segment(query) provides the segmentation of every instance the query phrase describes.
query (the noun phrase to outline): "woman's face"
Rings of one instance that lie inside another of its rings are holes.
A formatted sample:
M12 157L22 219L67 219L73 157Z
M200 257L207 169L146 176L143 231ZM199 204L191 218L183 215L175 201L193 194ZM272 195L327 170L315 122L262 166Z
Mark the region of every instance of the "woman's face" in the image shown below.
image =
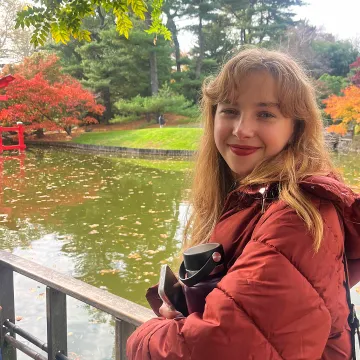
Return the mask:
M291 118L287 118L282 115L279 108L279 102L276 82L270 74L264 71L258 71L250 74L242 81L237 100L235 104L219 103L216 110L214 126L214 136L216 145L218 150L234 174L236 178L243 178L251 173L256 166L265 159L278 154L288 143L293 133L294 127L294 122Z

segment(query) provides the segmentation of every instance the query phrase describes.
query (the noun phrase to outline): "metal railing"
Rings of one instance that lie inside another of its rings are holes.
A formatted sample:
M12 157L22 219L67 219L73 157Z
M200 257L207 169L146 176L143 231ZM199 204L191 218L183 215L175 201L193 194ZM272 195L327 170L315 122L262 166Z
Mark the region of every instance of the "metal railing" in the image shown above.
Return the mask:
M67 330L66 297L67 295L113 316L115 321L115 360L126 360L126 342L131 333L140 325L154 316L152 311L144 307L73 278L5 251L0 251L0 348L2 352L2 360L16 360L16 349L23 352L33 359L38 360L67 360ZM14 272L18 273L45 285L46 287L47 342L43 342L26 331L15 325L15 305L13 276ZM47 353L47 358L17 339L15 334L17 334L37 347Z

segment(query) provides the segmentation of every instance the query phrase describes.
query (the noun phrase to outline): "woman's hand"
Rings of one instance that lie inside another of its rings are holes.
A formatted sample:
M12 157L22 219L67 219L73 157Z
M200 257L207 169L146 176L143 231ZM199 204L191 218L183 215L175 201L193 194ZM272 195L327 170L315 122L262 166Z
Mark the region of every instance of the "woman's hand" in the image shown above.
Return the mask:
M168 319L172 319L180 317L184 317L183 314L171 307L167 304L164 301L159 310L159 311L162 316Z

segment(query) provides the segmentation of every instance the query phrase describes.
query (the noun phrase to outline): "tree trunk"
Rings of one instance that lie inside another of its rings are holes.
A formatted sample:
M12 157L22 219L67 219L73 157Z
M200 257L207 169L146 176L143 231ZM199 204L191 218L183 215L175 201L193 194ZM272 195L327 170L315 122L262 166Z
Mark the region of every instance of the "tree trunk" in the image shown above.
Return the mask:
M246 43L246 29L244 28L243 27L240 31L241 36L240 43L241 45L245 45Z
M105 111L104 111L101 123L109 124L109 120L113 117L112 110L111 97L109 88L105 88L102 92L103 100L104 101Z
M69 126L65 126L64 129L68 135L68 136L72 136L71 135L72 128L71 125Z
M199 13L199 27L198 31L199 47L199 56L197 60L196 67L195 75L196 79L199 79L201 74L202 66L204 55L204 36L203 31L202 16L200 12Z
M151 95L153 96L158 94L159 86L158 79L157 60L155 48L153 51L152 49L149 55L150 65L150 70L151 90Z
M169 11L166 11L165 13L168 19L167 24L168 29L171 31L175 49L175 58L176 62L177 72L181 72L181 68L180 59L181 55L180 54L180 47L178 39L178 32L174 19L171 15Z
M44 136L44 130L42 128L38 128L40 129L37 129L35 133L36 133L37 138L43 138Z
M157 59L155 48L154 49L150 51L149 55L150 71L151 94L153 96L158 94L159 86L158 80ZM151 16L150 12L145 13L146 18L146 22L149 27L151 24ZM154 42L154 47L156 46Z

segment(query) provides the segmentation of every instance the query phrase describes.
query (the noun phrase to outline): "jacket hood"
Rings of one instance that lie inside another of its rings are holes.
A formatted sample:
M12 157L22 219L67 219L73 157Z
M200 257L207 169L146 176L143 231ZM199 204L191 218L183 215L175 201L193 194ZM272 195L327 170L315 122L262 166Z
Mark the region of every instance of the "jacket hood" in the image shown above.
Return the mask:
M341 182L330 176L311 176L300 182L300 187L307 192L319 198L328 200L334 203L343 221L345 236L345 251L349 264L349 268L351 283L354 284L360 280L360 195L353 192L348 186Z

